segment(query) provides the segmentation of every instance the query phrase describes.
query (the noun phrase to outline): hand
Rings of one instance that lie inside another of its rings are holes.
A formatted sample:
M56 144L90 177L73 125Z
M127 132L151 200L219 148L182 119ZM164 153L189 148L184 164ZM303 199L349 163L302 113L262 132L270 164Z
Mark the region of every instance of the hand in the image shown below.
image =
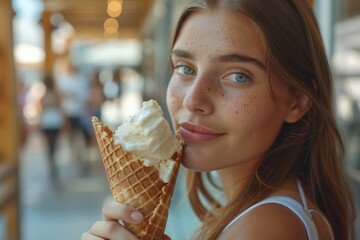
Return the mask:
M89 231L82 234L81 239L82 240L137 240L139 239L130 232L123 227L119 222L119 220L129 223L134 224L140 223L143 219L142 214L131 207L127 205L121 203L115 202L111 202L104 205L102 211L103 216L103 220L95 222Z

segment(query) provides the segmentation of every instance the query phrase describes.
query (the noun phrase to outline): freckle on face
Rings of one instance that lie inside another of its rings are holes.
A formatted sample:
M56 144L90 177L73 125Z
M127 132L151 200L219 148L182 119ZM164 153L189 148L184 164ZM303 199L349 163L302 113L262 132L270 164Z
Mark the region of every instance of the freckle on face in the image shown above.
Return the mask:
M256 104L256 95L252 95L257 93L254 93L250 95L237 97L231 97L225 96L224 107L228 107L231 106L230 109L236 110L232 112L237 115L241 113L241 116L245 118L250 117L250 115L254 114L254 110L256 110L256 109L253 104ZM221 95L224 96L224 94Z

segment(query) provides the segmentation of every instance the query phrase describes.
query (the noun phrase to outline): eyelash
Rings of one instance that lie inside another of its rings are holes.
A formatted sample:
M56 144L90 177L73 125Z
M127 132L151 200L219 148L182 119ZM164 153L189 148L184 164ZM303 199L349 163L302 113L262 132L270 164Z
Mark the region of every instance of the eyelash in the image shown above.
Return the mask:
M174 67L174 72L175 70L178 74L183 75L193 75L195 74L195 70L194 70L190 67L186 65L178 65ZM182 72L180 71L185 69L187 70L191 70L192 73L189 74L189 73Z
M233 72L225 76L223 79L228 80L234 83L246 83L251 81L252 79L249 75L243 71L235 71L237 72ZM174 71L178 73L179 75L188 76L194 76L196 73L197 72L187 65L181 64L174 66ZM238 81L235 79L233 79L230 77L235 75L241 75L245 77L246 78L245 81ZM186 73L185 71L189 71L190 69L190 73Z
M237 83L246 83L251 81L251 76L250 78L249 74L243 72L243 71L239 71L237 72L233 72L227 75L224 79L229 80L232 82ZM231 76L237 76L235 75L240 75L246 78L245 81L241 80L242 81L238 81L235 79L231 79Z

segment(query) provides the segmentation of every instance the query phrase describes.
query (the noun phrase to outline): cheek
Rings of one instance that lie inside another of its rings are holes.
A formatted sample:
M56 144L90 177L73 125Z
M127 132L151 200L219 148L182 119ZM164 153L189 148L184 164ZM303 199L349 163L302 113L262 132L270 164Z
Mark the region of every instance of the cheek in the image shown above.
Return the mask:
M227 104L226 109L224 105L223 108L227 110L222 114L229 120L228 124L230 124L238 130L235 130L243 133L247 132L253 134L256 132L262 132L267 130L271 126L270 128L277 128L280 123L282 122L281 118L282 114L274 103L272 98L267 90L258 90L256 91L251 91L244 95L235 97L226 97L227 99L223 105Z
M255 121L259 115L259 100L258 102L259 97L259 93L254 92L242 96L232 97L225 97L223 109L227 109L227 113L225 114L233 116L232 120L233 119L236 119L237 122L255 122Z
M170 79L170 82L167 88L166 99L167 105L171 115L173 115L177 108L178 109L182 104L182 94L181 94L183 90L182 89L179 85L177 85L172 81Z

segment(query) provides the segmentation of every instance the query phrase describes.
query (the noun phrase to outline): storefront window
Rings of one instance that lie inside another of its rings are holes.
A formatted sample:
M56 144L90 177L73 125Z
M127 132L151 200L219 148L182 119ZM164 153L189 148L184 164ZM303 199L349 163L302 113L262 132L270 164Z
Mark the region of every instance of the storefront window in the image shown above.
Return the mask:
M334 32L334 44L333 67L336 85L336 89L337 99L336 104L340 123L343 129L344 136L346 141L348 163L352 170L355 178L359 178L360 174L360 101L360 1L356 0L347 0L338 2Z
M336 5L337 12L334 29L334 53L332 58L334 77L336 86L335 90L336 96L336 104L339 123L342 128L346 149L346 156L353 185L354 193L356 197L357 209L359 209L360 203L360 1L356 0L345 0L341 1L336 1ZM360 218L357 217L355 230L357 231L358 240L360 235Z

